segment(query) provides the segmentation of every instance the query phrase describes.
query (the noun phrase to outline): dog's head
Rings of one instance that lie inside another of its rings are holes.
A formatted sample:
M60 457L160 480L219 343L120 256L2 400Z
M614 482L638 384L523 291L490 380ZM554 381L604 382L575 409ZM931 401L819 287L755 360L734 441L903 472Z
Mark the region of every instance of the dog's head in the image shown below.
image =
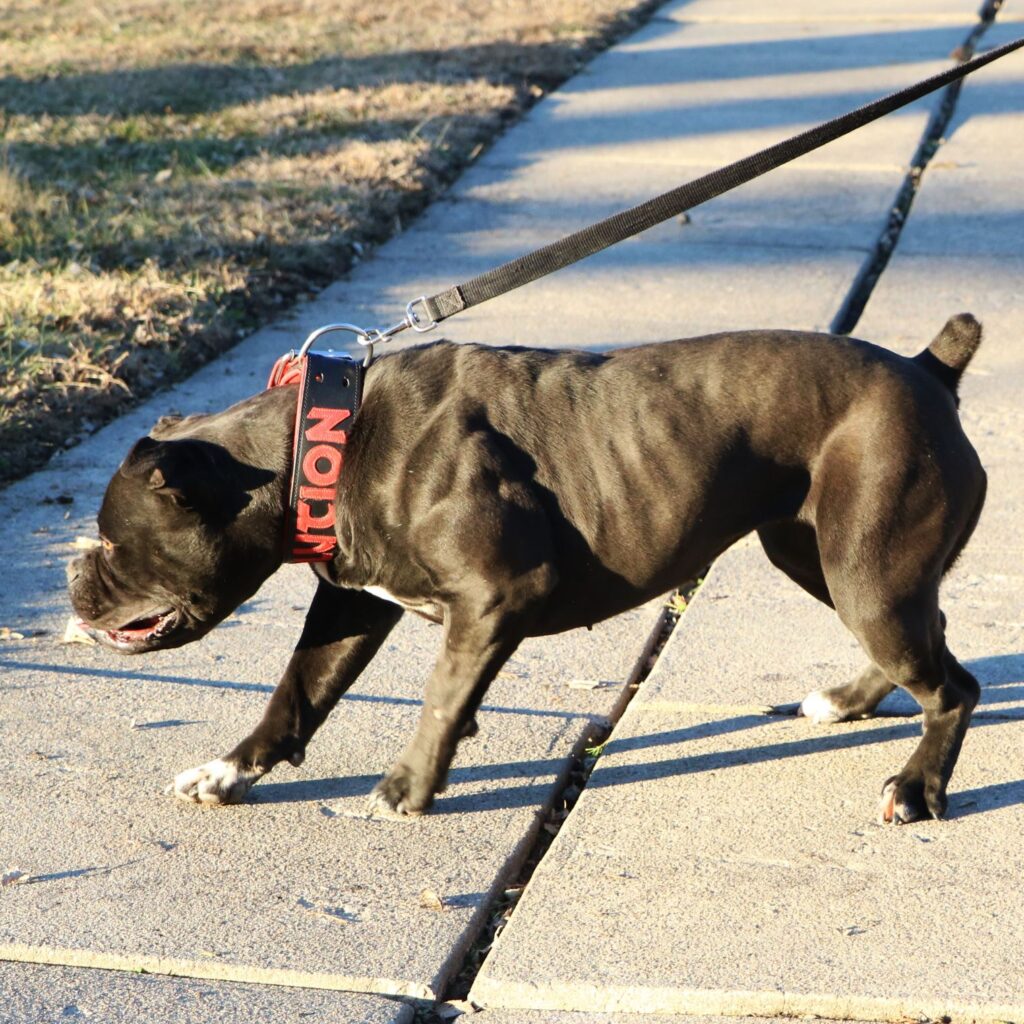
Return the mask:
M281 490L277 473L242 462L222 444L195 436L167 437L149 437L139 439L109 483L98 517L101 546L75 559L68 567L69 592L74 610L100 641L127 654L180 646L203 636L247 599L281 563Z

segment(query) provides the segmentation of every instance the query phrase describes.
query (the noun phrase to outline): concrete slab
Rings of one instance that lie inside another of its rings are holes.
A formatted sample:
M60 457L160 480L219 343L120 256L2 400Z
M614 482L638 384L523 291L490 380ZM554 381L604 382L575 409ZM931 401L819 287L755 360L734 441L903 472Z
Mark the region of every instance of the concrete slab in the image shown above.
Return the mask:
M1020 108L1020 92L1024 79L1024 58L1019 53L1008 56L968 78L943 143L928 166L914 209L898 245L902 255L922 253L1020 256L1019 238L1024 228L1024 212L1020 204L1018 170L1024 155L1024 115ZM1003 23L1002 17L984 34L983 48L991 48L1024 35L1022 21Z
M948 310L973 308L986 327L985 341L964 382L965 414L971 414L971 393L999 398L999 405L1020 407L1006 372L1024 372L1024 358L1019 347L1019 288L1013 287L1024 271L1019 242L1024 232L1024 208L1020 196L1019 176L1014 173L1024 158L1024 116L1020 109L1020 92L1024 84L1024 57L1014 53L965 81L947 137L927 168L897 250L873 294L856 331L880 336L895 347L904 348L916 334ZM996 46L1024 33L1020 21L1006 23L1003 14L982 38L985 47Z
M189 979L5 962L0 961L0 1023L5 1024L51 1024L55 1021L89 1020L111 1024L136 1024L144 1020L172 1024L265 1024L302 1020L315 1024L411 1024L413 1008L393 1000L354 994L238 984L215 984Z
M654 162L624 182L623 167L616 161L595 161L583 152L540 157L517 169L491 167L487 175L477 172L462 183L457 196L436 203L424 214L422 226L448 250L453 245L479 252L482 242L496 233L514 233L519 244L539 246L717 169L711 164L686 168ZM650 229L637 239L619 243L624 246L657 242L680 248L696 245L817 246L830 249L849 247L865 250L883 228L896 185L895 167L850 174L846 169L806 166L800 161L692 210L686 223L672 220Z
M0 956L238 980L252 980L433 997L475 932L493 889L518 862L574 748L610 714L660 612L655 605L587 633L523 645L492 689L480 717L482 735L463 748L436 813L411 823L366 820L363 805L373 783L412 733L439 630L419 621L405 622L319 735L302 770L278 770L257 788L249 805L210 811L175 801L162 791L177 771L227 750L257 720L297 630L310 585L301 571L284 573L203 644L130 662L95 647L59 646L62 598L51 591L45 612L37 595L30 627L50 630L48 635L3 645L0 730L5 811L0 863L29 873L34 881L5 888L0 926ZM422 889L435 891L446 904L442 912L420 906Z
M966 84L945 141L929 165L925 175L927 186L922 188L898 248L903 255L921 253L1020 256L1019 236L1024 229L1024 212L1020 205L1018 168L1024 155L1024 114L1020 109L1020 92L1024 79L1024 57L1014 53L971 77ZM985 47L998 45L1024 34L1024 24L995 25L984 37Z
M864 722L822 733L803 719L755 715L649 715L631 705L607 747L567 827L558 836L476 980L471 999L490 1007L688 1013L817 1015L876 1020L958 1018L1018 1020L1024 1013L1019 961L1024 935L1024 895L1018 883L1024 862L1016 837L1024 823L1024 782L1020 777L1021 721L987 719L970 734L955 780L949 820L896 828L873 824L877 787L909 755L920 729L915 722Z

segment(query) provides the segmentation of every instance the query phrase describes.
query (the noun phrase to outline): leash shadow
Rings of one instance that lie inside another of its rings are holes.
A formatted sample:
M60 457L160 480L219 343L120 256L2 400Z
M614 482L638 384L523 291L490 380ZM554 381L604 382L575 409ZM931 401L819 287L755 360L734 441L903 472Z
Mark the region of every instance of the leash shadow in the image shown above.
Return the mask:
M266 694L270 694L276 689L273 685L222 679L211 679L118 669L28 662L0 658L0 670L36 672L84 678L102 678L135 683L155 683ZM591 721L601 717L592 713L492 704L483 704L481 712L574 721ZM350 692L341 697L336 714L341 713L345 703L366 703L418 708L422 706L422 698L393 695ZM169 720L162 725L195 724L182 720Z

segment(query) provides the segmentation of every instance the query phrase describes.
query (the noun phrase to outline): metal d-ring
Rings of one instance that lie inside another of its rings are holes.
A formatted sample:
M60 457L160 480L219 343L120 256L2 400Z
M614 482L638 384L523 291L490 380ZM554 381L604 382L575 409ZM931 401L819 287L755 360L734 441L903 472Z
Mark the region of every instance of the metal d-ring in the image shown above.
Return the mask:
M309 334L300 348L298 354L299 359L306 356L313 343L326 334L340 331L349 332L355 334L359 343L365 345L372 345L374 340L368 331L356 325L347 323L337 323L323 326Z
M299 349L298 358L304 358L314 342L326 334L333 332L346 332L353 333L356 337L356 341L367 350L363 365L367 368L373 359L373 345L382 339L379 331L375 329L367 330L353 324L345 323L337 323L323 326L309 334Z

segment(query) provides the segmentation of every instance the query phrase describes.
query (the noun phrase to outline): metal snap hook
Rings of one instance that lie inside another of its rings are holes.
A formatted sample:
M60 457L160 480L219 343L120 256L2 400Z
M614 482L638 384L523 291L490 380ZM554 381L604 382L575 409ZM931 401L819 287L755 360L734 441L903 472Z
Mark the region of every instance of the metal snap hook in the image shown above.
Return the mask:
M418 333L425 333L437 326L437 321L432 320L428 323L416 315L415 307L427 301L425 296L421 296L407 303L405 317L400 321L383 330L377 328L365 329L351 323L337 323L325 325L312 332L305 340L298 353L298 358L304 358L315 341L328 333L342 331L354 334L358 343L367 350L363 365L367 367L371 364L374 354L374 346L389 340L402 331L411 328Z
M424 322L418 317L415 311L415 307L421 303L426 309L426 295L422 295L417 298L409 302L406 307L406 324L419 333L426 333L438 326L438 321L432 320L428 323Z

